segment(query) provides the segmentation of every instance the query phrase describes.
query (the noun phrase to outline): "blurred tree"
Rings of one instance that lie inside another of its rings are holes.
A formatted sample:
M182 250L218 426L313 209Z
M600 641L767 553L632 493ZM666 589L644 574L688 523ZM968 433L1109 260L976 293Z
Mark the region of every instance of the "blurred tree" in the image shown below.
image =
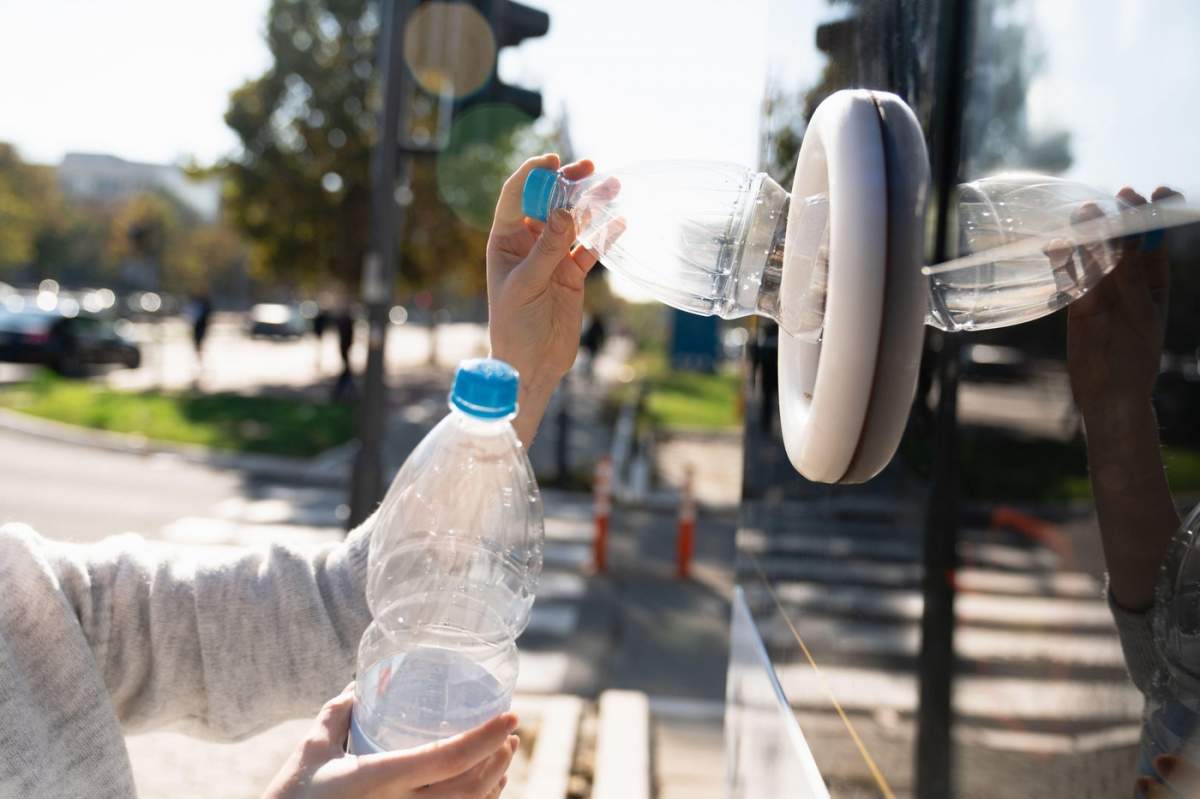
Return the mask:
M173 281L183 290L192 294L214 293L235 294L239 289L235 284L240 275L248 257L247 247L240 235L224 219L217 222L186 228L180 238L178 256L173 266Z
M1034 131L1029 124L1026 101L1032 79L1044 65L1044 56L1029 25L1014 0L979 0L975 5L975 31L973 37L969 97L963 116L963 175L977 176L1006 167L1054 173L1064 171L1072 163L1068 131ZM888 0L830 0L830 5L847 7L846 17L817 27L816 46L828 56L820 80L801 96L776 91L767 96L762 150L765 168L784 185L789 185L805 127L819 103L836 90L852 86L894 86L910 101L923 124L928 124L932 100L919 75L892 72L900 66L865 55L886 52L897 44L877 39L900 25L927 27L937 22L930 17L934 3L906 9L902 20L896 19L898 5ZM914 31L913 40L927 40L928 36ZM916 58L899 60L917 63Z
M379 98L375 62L379 23L376 4L363 0L273 0L268 13L266 39L274 61L270 69L233 92L225 120L241 140L242 150L221 167L228 180L226 200L232 221L251 241L251 259L256 275L313 285L333 279L348 291L356 287L369 237L371 152L375 142ZM483 258L487 225L501 183L523 141L515 128L466 129L456 124L458 149L437 159L414 157L410 171L411 195L397 199L409 201L399 282L404 289L433 288L440 294L477 295L484 286ZM476 172L468 182L474 198L486 195L487 220L481 227L471 208L442 201L440 170L461 168L463 150L481 151L465 145L469 137L481 137L490 165L502 172L498 181L490 170Z
M11 275L19 268L28 266L36 260L38 240L43 231L53 221L53 209L60 201L51 170L24 162L15 148L7 143L0 143L0 275Z

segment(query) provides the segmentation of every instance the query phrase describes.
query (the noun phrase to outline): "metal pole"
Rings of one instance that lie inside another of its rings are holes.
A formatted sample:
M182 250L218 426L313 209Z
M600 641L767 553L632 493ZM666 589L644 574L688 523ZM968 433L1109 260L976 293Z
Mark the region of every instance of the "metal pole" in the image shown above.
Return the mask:
M365 520L374 509L383 492L382 459L381 455L386 419L385 348L396 267L397 233L403 226L403 206L396 203L397 185L407 186L408 158L399 151L400 106L408 76L403 61L403 30L411 0L380 0L381 19L377 70L382 82L383 103L380 112L379 135L373 155L370 247L364 259L362 278L362 297L367 310L369 330L367 363L358 421L358 449L353 468L348 526L353 527Z
M567 487L570 474L569 447L570 431L570 402L569 379L563 381L560 391L556 430L556 473L562 487Z
M923 610L921 624L921 646L918 658L919 694L916 755L916 796L920 799L953 797L953 726L952 685L954 674L955 590L959 505L959 480L957 427L957 395L959 364L959 343L955 335L942 335L939 356L939 405L936 418L934 471L924 537ZM939 57L936 78L937 96L931 133L931 168L937 213L933 263L940 263L953 248L950 205L959 170L972 3L967 0L945 0L940 4Z

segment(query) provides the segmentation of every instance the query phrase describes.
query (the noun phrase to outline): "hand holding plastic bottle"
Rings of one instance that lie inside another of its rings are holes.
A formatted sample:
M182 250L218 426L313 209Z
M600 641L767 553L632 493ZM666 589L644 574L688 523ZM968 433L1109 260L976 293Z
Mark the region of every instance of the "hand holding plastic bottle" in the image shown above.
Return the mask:
M513 424L524 444L529 445L555 386L569 370L577 354L582 323L584 281L597 260L597 254L580 245L572 246L576 238L575 223L567 212L556 213L544 224L526 217L522 210L522 194L528 173L535 168L559 170L560 158L554 153L527 160L503 185L487 246L488 293L492 355L516 367L521 377L520 411ZM562 168L563 175L576 181L595 171L591 161L582 160Z
M1179 519L1167 484L1159 450L1158 431L1151 400L1163 345L1168 279L1168 263L1161 230L1120 241L1113 271L1069 307L1068 366L1075 401L1084 419L1087 436L1089 466L1112 593L1119 606L1138 611L1151 606L1159 566ZM1145 199L1127 187L1117 197L1128 205L1144 205ZM1080 219L1098 215L1098 207L1083 205L1078 212ZM1057 252L1051 247L1046 251L1052 262L1070 257L1068 251ZM1152 194L1156 203L1175 194L1161 187ZM1091 269L1089 249L1084 246L1081 258L1084 270Z
M1069 307L1068 365L1076 400L1085 416L1102 411L1102 406L1119 405L1121 413L1143 408L1148 402L1158 373L1163 344L1169 271L1162 230L1125 240L1120 246L1117 265L1110 276ZM1129 206L1145 205L1146 200L1130 188L1125 188L1116 197ZM1084 220L1101 214L1095 206L1085 205L1078 210L1077 218ZM1157 203L1179 195L1160 186L1151 197ZM1086 271L1090 257L1085 246L1082 260ZM1047 254L1055 261L1055 252L1052 248Z
M518 739L511 734L516 727L516 716L505 714L462 734L424 746L398 751L358 756L344 754L343 746L347 736L354 696L353 684L323 707L308 737L301 743L267 790L264 799L398 799L421 796L430 799L494 799L500 795L507 781L505 773L517 748Z

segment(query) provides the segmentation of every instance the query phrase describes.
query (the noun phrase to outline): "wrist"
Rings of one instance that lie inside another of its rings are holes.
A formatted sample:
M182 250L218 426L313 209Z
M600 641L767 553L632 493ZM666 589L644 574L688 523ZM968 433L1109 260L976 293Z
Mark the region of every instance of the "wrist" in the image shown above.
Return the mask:
M527 387L523 385L519 391L517 416L513 420L512 424L519 437L526 448L531 446L539 426L553 393L553 388L548 389L541 385Z

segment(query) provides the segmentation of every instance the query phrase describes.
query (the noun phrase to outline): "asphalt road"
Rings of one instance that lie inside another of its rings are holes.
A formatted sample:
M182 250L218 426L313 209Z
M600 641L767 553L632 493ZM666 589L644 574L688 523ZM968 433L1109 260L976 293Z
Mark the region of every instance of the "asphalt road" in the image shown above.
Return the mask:
M172 455L134 455L76 446L0 430L0 522L26 522L46 536L65 540L88 541L131 530L155 538L164 526L181 517L207 514L220 502L243 494L248 486L242 473L189 463Z

